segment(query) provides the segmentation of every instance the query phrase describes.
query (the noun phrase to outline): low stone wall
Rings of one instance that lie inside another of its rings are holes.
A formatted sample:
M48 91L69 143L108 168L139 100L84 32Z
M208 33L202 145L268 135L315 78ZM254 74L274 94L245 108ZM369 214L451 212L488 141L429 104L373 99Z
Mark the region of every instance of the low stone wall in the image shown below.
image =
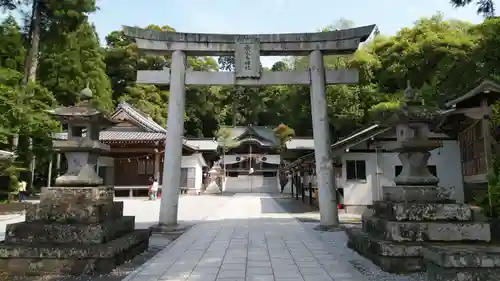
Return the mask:
M26 205L28 203L20 202L12 202L10 203L1 203L0 206L0 215L5 215L9 214L22 213L25 211Z

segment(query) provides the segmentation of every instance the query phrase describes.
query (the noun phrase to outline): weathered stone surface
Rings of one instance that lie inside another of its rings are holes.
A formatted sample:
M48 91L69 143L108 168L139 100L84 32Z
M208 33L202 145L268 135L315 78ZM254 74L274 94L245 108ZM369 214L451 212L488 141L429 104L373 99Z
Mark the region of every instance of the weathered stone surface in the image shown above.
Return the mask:
M431 262L440 267L457 268L498 268L500 271L500 247L489 245L485 246L479 245L455 245L453 246L447 245L445 246L428 246L423 248L422 253L423 257L426 261Z
M103 187L58 187L42 190L41 203L28 205L26 209L26 221L7 225L5 241L0 242L0 269L7 274L18 275L72 274L76 275L109 272L116 266L131 258L147 248L151 234L151 230L134 230L135 224L135 217L129 216L123 216L123 202L113 202L113 188Z
M43 188L40 199L40 206L50 205L57 206L65 206L73 204L76 205L88 204L103 203L109 203L113 202L114 196L114 189L111 187L102 186L98 187L61 187Z
M176 50L181 50L189 54L222 55L226 55L235 51L235 42L250 40L259 40L261 55L306 55L312 51L317 50L321 50L325 55L332 54L346 54L354 52L358 47L359 43L365 41L374 29L374 25L328 32L308 33L272 34L208 34L164 32L133 27L125 27L125 32L130 36L135 38L139 48L148 51L152 51L160 53L170 53Z
M453 204L431 203L427 204L423 203L406 203L396 202L378 201L374 203L373 208L377 217L398 221L441 221L445 220L452 221L469 221L473 219L473 212L471 206L464 204Z
M41 221L27 222L23 222L7 225L5 243L43 243L64 244L68 243L85 244L98 244L110 241L120 236L133 231L135 224L135 217L131 216L126 216L96 224L86 224L74 223L70 224L60 223L48 223Z
M421 247L420 245L407 243L390 243L374 239L369 236L360 229L350 228L345 230L348 237L348 242L347 246L362 255L368 258L383 270L392 273L400 273L420 271L423 266L421 256L419 255Z
M0 242L0 259L13 258L20 258L33 259L37 258L58 259L78 259L101 258L107 258L112 257L116 254L124 251L129 247L149 240L151 234L151 230L134 230L134 231L121 237L104 244L79 244L77 243L61 245L45 244L41 243L36 245L30 244L25 244L21 245L17 244L8 244L4 242Z
M436 186L439 182L439 179L430 173L427 164L431 155L426 147L421 151L413 151L413 147L404 147L407 141L401 141L396 143L401 145L402 152L397 155L402 164L402 169L398 176L394 180L395 184L399 186L426 185ZM399 140L401 131L404 128L416 134L416 130L405 124L399 124L396 129L398 132L398 138ZM417 150L422 147L422 141L416 141Z
M107 203L98 203L87 205L65 204L40 206L40 204L27 204L26 211L26 222L39 221L46 221L64 223L97 223L109 219L115 219L121 217L123 214L123 202L112 202L111 204Z
M372 217L363 222L363 230L377 238L392 241L398 241L402 242L407 241L477 241L489 242L491 238L489 223L477 222L398 222Z
M347 235L355 240L363 239L364 246L367 246L367 250L372 253L378 255L382 256L401 257L420 257L421 255L422 244L417 242L399 242L387 241L371 237L361 229L357 228L354 228L346 230Z
M441 267L431 262L424 264L427 271L427 280L430 281L496 281L500 280L500 268L451 268Z
M0 244L0 268L7 269L10 274L15 275L29 275L62 274L78 275L96 273L103 273L110 272L116 266L132 258L147 249L149 240L151 234L149 230L137 230L124 236L105 244L83 245L67 245L55 247L52 245L12 245Z
M450 198L450 194L444 190L439 188L435 186L383 186L383 197L384 201L397 202L411 202L434 203L456 203Z

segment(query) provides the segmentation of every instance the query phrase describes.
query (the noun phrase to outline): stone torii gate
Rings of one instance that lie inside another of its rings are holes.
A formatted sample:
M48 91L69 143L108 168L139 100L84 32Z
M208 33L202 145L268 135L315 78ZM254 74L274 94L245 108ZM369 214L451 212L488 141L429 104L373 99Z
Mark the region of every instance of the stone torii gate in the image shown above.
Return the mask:
M167 133L165 151L161 204L159 224L165 226L177 226L178 199L180 182L180 170L182 154L182 143L184 127L185 85L231 85L254 86L277 85L310 85L311 105L320 215L320 227L336 226L338 222L334 175L331 162L330 148L331 144L327 112L327 103L325 95L325 84L354 84L358 82L358 71L341 69L329 70L324 69L323 55L342 55L355 53L360 43L368 38L376 26L374 25L328 32L284 34L237 35L225 34L206 34L167 32L130 27L124 27L125 35L136 38L137 48L158 55L171 55L171 68L155 71L137 71L137 83L147 84L170 85L170 92L168 108ZM235 56L235 72L210 72L194 71L186 68L186 55L195 56ZM283 72L263 72L260 63L260 55L277 56L309 56L309 69Z

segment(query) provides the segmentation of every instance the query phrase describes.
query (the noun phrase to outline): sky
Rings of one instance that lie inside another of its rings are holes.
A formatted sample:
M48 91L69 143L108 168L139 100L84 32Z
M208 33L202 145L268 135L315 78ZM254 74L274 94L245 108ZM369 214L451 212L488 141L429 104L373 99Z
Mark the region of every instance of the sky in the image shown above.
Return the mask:
M354 22L356 26L376 24L382 34L393 35L401 28L410 26L421 17L429 17L440 12L447 18L458 19L475 23L482 22L482 17L476 13L476 5L471 5L461 8L455 8L446 0L210 0L96 0L100 10L90 16L91 21L95 24L102 44L105 44L105 36L112 31L120 29L124 25L145 27L150 24L171 26L180 32L207 33L240 33L244 34L253 33L281 33L314 32L329 25L333 24L340 19L344 19ZM277 57L261 57L263 66L270 67L281 58ZM0 14L0 19L7 15Z
M97 0L100 10L90 17L96 27L103 44L105 36L111 31L120 29L122 25L137 26L145 27L150 24L163 25L168 25L180 32L209 33L274 33L313 32L334 23L340 19L346 19L353 22L358 26L373 24L377 25L382 34L393 35L401 28L410 26L421 17L428 17L440 12L447 18L454 18L477 23L482 22L482 17L476 14L476 6L472 5L462 8L455 8L446 0L313 0L163 0ZM263 66L269 67L280 58L274 57L261 57Z

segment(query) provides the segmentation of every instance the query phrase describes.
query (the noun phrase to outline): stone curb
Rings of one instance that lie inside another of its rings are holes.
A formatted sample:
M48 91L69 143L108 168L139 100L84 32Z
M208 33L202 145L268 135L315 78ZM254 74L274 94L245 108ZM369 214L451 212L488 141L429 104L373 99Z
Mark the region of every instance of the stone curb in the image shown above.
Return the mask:
M167 251L172 247L179 241L182 236L186 234L194 228L194 225L191 227L185 232L179 236L164 248L160 251L157 253L147 261L137 268L134 269L129 275L125 277L122 281L129 281L136 277L138 273L142 271L142 270L150 265L155 259L158 255L165 251ZM158 235L162 235L160 234L155 234Z
M7 221L21 217L23 214L24 216L24 212L20 212L16 213L0 213L0 221Z

